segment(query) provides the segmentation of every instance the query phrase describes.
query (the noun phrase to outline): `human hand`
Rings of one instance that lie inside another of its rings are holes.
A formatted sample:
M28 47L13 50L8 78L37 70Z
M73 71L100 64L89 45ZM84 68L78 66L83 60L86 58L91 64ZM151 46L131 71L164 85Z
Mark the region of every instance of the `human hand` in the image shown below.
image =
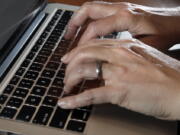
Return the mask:
M180 62L166 55L151 47L146 45L139 41L135 40L98 40L97 39L88 41L85 45L81 45L74 49L68 54L63 57L62 61L68 65L67 67L64 81L65 85L64 89L66 93L71 93L74 86L84 79L93 79L97 78L96 69L96 61L103 61L102 70L102 76L104 80L105 85L101 87L86 90L80 94L60 99L59 104L62 108L68 109L73 108L90 105L91 104L112 103L131 110L163 119L180 119L180 108L179 110L180 102L180 74L179 70Z
M88 19L91 19L92 21L88 26L81 38L80 44L84 43L88 40L95 38L99 36L103 36L116 31L129 31L133 37L142 41L145 43L163 51L167 50L168 48L177 43L179 43L180 39L179 37L180 33L180 11L179 7L175 8L156 8L122 2L118 3L96 2L88 2L83 5L75 14L70 21L65 36L68 39L73 37L77 31L80 26L83 26Z

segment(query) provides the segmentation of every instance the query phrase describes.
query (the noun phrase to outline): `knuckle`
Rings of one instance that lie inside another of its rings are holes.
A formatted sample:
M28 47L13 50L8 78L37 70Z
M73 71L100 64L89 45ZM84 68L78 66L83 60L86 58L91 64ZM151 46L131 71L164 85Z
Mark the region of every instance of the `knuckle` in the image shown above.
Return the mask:
M127 56L128 49L124 47L120 47L118 48L118 52L120 52L122 54L126 54Z
M117 73L119 76L118 77L122 76L127 75L129 71L128 67L124 66L122 66L121 65L120 70L117 71ZM120 79L122 79L121 77Z
M90 23L87 29L87 30L93 32L91 33L96 33L97 29L96 31L97 26L96 28L96 22L91 22L93 23Z
M82 48L78 53L76 57L78 58L76 59L81 59L85 57L86 55L86 50Z
M121 7L128 8L132 8L137 7L136 4L128 2L120 2Z
M78 50L76 57L76 59L80 61L79 65L80 64L83 62L80 60L84 60L82 59L87 58L91 56L91 52L93 51L93 48L86 46L87 47L83 47Z
M128 2L120 2L120 5L126 7L126 8L131 4Z
M92 6L92 2L85 2L81 7L79 10L79 11L88 13L89 12L89 8L90 10Z
M79 80L83 79L85 75L84 76L85 72L85 68L81 66L81 68L80 66L78 70L77 74L78 72L77 80Z
M92 7L93 2L85 2L82 6L82 8L90 8L91 5Z
M132 10L131 12L128 8L123 8L125 9L121 9L118 14L119 15L123 17L132 18L133 16Z

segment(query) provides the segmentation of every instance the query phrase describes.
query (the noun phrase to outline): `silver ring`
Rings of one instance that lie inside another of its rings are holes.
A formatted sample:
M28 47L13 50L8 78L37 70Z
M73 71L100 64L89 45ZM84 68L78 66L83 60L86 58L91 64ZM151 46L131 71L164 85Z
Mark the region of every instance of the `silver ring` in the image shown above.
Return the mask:
M97 61L96 64L96 69L97 79L100 80L102 79L102 63L103 65L102 61Z

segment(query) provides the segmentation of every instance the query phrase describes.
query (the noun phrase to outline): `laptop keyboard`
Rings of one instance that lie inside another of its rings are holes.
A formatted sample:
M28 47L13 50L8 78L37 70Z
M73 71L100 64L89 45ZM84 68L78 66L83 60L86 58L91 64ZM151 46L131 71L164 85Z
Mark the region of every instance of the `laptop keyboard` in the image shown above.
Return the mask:
M73 13L72 11L67 11L57 10L57 11L27 56L13 77L8 85L0 96L0 109L1 107L0 117L41 125L44 125L50 127L57 128L79 132L83 132L84 130L92 109L92 106L83 107L72 110L66 110L59 107L57 105L58 98L68 96L63 94L63 81L66 65L60 62L61 57L65 54L70 46L70 41L64 40L62 37L66 26ZM76 91L80 91L86 87L82 83L75 87ZM106 36L108 38L112 38L116 37L117 33L113 33L113 34Z

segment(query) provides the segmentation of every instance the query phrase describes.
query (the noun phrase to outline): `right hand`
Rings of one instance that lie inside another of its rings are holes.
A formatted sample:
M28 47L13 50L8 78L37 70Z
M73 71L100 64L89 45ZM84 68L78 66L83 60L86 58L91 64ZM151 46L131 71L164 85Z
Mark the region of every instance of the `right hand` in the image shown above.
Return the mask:
M79 46L74 49L67 55L63 57L62 61L67 65L64 81L64 90L66 94L75 92L75 88L74 90L73 87L83 80L90 80L94 79L98 77L96 70L97 69L96 61L103 61L102 68L102 78L105 84L97 88L93 88L87 89L81 93L70 96L65 97L60 99L58 103L62 108L69 109L85 106L92 104L112 103L133 111L139 112L144 114L149 115L162 119L167 119L171 120L180 119L180 101L179 103L180 95L180 62L172 58L149 46L148 46L137 40L99 40L95 39L87 42L83 45Z
M126 30L130 32L134 38L138 39L147 44L153 46L158 49L163 51L166 50L173 45L179 42L180 28L180 10L177 8L158 8L148 7L140 5L122 2L118 3L96 2L88 2L82 5L82 6L75 14L70 21L65 36L66 40L72 38L76 33L79 27L84 25L88 19L92 20L86 29L82 36L79 44L82 44L89 40L97 37L106 35L115 31L119 32L122 31L126 31Z

